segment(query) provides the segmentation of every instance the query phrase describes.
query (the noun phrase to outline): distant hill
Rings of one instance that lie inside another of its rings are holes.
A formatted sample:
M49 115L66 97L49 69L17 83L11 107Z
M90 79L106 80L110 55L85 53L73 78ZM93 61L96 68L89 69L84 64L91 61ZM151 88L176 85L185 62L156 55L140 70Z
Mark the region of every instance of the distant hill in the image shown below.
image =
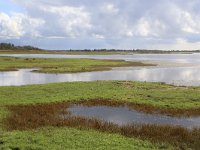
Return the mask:
M43 50L36 47L30 46L29 45L27 46L15 46L14 44L8 43L0 43L0 50Z

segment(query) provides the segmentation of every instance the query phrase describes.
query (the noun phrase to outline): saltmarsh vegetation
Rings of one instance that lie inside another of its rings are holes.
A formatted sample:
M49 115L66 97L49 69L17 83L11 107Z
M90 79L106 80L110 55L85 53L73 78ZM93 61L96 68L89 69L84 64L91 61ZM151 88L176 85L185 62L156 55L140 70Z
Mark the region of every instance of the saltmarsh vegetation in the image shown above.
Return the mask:
M177 109L182 110L186 109L195 110L200 108L200 87L177 87L170 85L168 85L161 83L139 82L127 81L97 81L93 82L75 82L59 83L55 83L40 85L13 86L0 87L0 106L10 105L29 104L41 103L62 102L67 102L71 101L76 102L76 101L97 99L102 100L109 100L127 102L137 104L141 104L151 106L158 108L168 109Z
M48 127L46 128L41 128L37 130L20 131L16 131L8 132L2 136L2 140L0 144L0 148L7 150L8 149L38 150L69 150L75 149L88 150L100 149L103 150L113 149L126 150L146 150L153 149L151 150L162 149L171 149L173 148L165 144L153 144L146 140L142 140L134 138L129 138L118 134L104 133L89 129L64 128L62 127L58 128L54 127Z
M35 129L47 126L51 126L60 127L65 126L70 127L74 127L82 129L94 129L98 131L110 133L117 133L123 135L127 137L137 138L139 137L144 140L148 139L152 142L156 143L157 142L164 143L164 142L183 149L186 148L198 149L200 145L199 138L200 140L200 129L196 129L188 130L184 128L180 127L176 127L165 125L158 125L132 124L121 126L115 124L94 119L75 116L70 116L70 112L66 109L75 103L65 102L62 103L41 104L33 105L25 105L11 106L8 108L12 115L5 120L5 124L9 130L20 130ZM82 101L75 104L88 105L103 105L99 100L92 100L92 102L88 101ZM118 103L109 103L106 105L118 105Z
M31 148L36 149L49 144L57 150L61 147L56 147L57 143L63 143L65 144L61 144L64 148L67 146L64 141L73 143L68 147L70 148L79 147L88 148L86 142L90 143L89 149L97 146L103 149L112 148L108 146L116 142L116 147L130 150L132 145L139 149L144 148L150 149L159 148L159 149L164 148L170 149L172 144L175 148L188 149L186 148L198 149L200 145L199 139L200 137L200 129L188 130L179 127L161 126L136 126L134 125L122 127L92 119L78 118L70 118L69 120L61 121L57 121L55 115L60 108L72 103L81 103L87 105L91 105L98 104L116 106L121 105L125 103L130 106L139 110L154 113L161 113L178 116L183 115L188 116L200 114L200 93L199 95L200 87L177 87L160 83L133 82L131 81L98 81L94 82L82 82L60 83L55 83L43 85L33 85L14 87L16 86L6 87L0 87L0 107L1 125L3 133L0 142L0 147L5 148L23 148L27 149ZM83 134L91 137L87 140L82 140L76 141L76 139ZM102 142L102 139L98 140L94 140L98 137L104 137L108 140ZM56 134L55 138L51 132L64 133L62 134ZM140 144L137 146L138 140Z
M114 67L119 67L138 66L150 66L153 64L145 64L141 62L135 62L120 60L106 60L86 59L64 59L58 58L60 59L52 58L24 58L4 57L0 57L0 71L14 71L21 68L42 68L38 70L35 71L37 72L50 73L64 73L71 72L69 73L82 72L94 71L111 70L113 66Z

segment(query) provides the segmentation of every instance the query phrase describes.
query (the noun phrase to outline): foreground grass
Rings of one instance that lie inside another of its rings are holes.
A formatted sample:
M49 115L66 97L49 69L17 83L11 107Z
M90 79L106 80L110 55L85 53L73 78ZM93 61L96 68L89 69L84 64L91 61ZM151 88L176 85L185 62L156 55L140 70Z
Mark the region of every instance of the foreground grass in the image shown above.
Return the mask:
M28 149L26 150L32 149L36 150L40 149L41 150L46 149L50 150L75 149L118 149L141 149L145 150L152 149L166 149L166 148L170 149L172 148L166 145L151 144L150 142L137 139L129 138L119 135L115 134L103 133L97 131L91 130L82 130L70 128L45 128L43 129L24 131L18 131L8 132L2 136L2 138L0 142L0 149L4 150L11 149Z
M133 104L140 104L150 106L161 109L178 109L182 110L187 109L200 109L200 87L177 87L159 83L131 82L133 81L97 81L95 82L81 82L61 83L57 83L42 85L33 85L14 87L16 86L6 87L0 87L0 116L1 120L9 113L6 106L17 105L26 105L42 103L72 102L76 102L99 99L100 100L110 100L118 102L127 102ZM89 148L99 147L103 149L111 149L111 147L106 148L113 143L118 144L119 149L133 149L128 145L136 146L135 149L141 149L149 146L149 149L157 148L155 141L154 146L151 145L145 146L148 142L144 141L140 141L141 146L134 142L137 138L130 139L117 135L111 135L107 133L101 133L92 130L88 131L68 128L58 128L42 129L23 131L17 131L7 132L5 125L1 123L1 131L3 136L0 141L2 148L14 148L18 147L26 149L30 149L29 146L33 149L43 148L47 146L52 147L55 149L63 149L58 146L60 142L65 150L65 140L71 140L71 145L69 145L69 149L75 149L78 147L88 148L84 142L88 142L87 139L82 139L82 133L84 135L88 133L91 140L95 139ZM100 139L96 139L98 137L104 137L101 139L109 139L103 142ZM126 140L117 140L114 136L120 137ZM73 134L67 134L73 130ZM158 147L161 148L162 144ZM130 140L130 143L126 143ZM113 149L117 149L115 146Z
M8 130L25 130L34 129L51 126L58 127L71 127L85 129L94 129L98 131L109 133L117 133L123 135L127 137L138 138L145 140L147 139L156 144L158 143L167 143L180 148L187 148L198 149L200 145L200 129L196 129L188 130L182 127L178 127L166 125L158 125L132 124L121 126L114 124L91 118L86 118L79 116L80 117L71 116L69 111L66 109L75 104L73 102L71 103L64 102L62 103L39 104L37 105L24 105L12 106L8 107L10 114L4 122ZM90 106L103 105L101 100L91 101L83 101L80 103L76 103L77 105L81 104L82 105ZM113 103L117 108L117 103ZM57 117L62 116L64 117Z
M105 60L85 59L65 59L45 58L22 58L4 57L0 57L0 71L12 71L16 70L20 68L42 68L36 72L53 73L80 72L95 71L107 70L111 70L113 66L114 67L131 66L148 66L151 64L144 64L140 62L129 62L121 60Z

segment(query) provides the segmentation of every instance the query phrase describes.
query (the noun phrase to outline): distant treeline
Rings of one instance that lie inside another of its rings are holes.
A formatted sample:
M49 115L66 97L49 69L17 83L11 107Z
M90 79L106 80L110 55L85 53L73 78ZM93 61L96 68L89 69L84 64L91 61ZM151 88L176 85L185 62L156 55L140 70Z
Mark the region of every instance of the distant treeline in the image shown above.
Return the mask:
M74 50L69 49L71 50L46 50L44 51L55 52L124 52L128 53L126 52L135 53L171 53L182 52L186 53L195 52L200 52L200 50L191 50L193 51L189 50L156 50L140 49L132 49L126 50L128 49L88 49L78 50L72 49ZM10 43L0 43L0 50L39 50L41 51L45 49L36 48L38 47L28 46L30 45L26 46L15 46L14 44Z
M129 53L127 52L134 53L170 53L183 52L187 52L185 53L192 52L200 52L200 50L156 50L140 49L134 49L130 50L129 48L129 50L125 49L89 49L77 50L73 50L69 49L71 50L54 50L56 51L60 51L61 53L61 51L65 52L63 51L78 52L125 52Z
M36 47L30 46L29 45L27 46L15 46L14 44L8 43L0 43L0 50L42 50Z

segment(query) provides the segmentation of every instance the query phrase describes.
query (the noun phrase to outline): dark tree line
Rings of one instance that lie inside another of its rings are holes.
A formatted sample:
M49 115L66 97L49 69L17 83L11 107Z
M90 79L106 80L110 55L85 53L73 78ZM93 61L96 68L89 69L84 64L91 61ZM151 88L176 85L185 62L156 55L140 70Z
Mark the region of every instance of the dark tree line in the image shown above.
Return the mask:
M187 52L185 53L189 52L187 53L194 52L200 52L200 50L156 50L140 49L128 49L130 50L124 49L92 49L76 50L70 50L72 49L66 51L72 51L70 52L76 51L81 52L85 51L86 52L124 52L137 53L141 54L142 53L146 54L147 53L159 53L157 54L164 53L170 53ZM62 50L65 51L67 50Z
M139 53L166 53L183 52L200 52L200 50L195 50L191 51L185 50L170 50L166 51L162 50L155 50L139 49L131 49L127 50L121 49L89 49L77 50L73 50L69 49L71 50L51 50L51 52L66 52L68 51L75 52L73 51L78 52L122 52ZM0 50L44 50L36 47L30 46L29 45L27 46L15 46L14 44L10 43L0 43Z
M36 47L30 46L29 45L27 46L15 46L14 44L8 43L0 43L0 50L42 50Z

